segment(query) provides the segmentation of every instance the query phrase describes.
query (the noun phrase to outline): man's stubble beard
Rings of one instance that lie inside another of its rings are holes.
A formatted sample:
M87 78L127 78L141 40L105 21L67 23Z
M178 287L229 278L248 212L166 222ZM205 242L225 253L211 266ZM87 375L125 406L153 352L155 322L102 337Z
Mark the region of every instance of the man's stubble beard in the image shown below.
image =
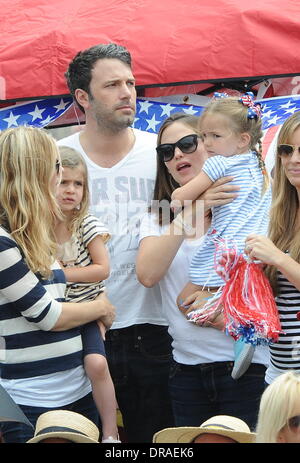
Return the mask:
M123 119L107 119L104 117L96 114L95 119L97 123L98 128L102 130L108 131L114 134L118 133L123 130L126 129L132 125L134 121L135 115L131 117L129 116Z
M102 105L98 103L94 103L93 108L92 115L96 122L99 129L110 132L114 134L118 133L129 127L133 124L135 117L136 111L131 115L120 117L116 117L113 110L109 111L105 110Z

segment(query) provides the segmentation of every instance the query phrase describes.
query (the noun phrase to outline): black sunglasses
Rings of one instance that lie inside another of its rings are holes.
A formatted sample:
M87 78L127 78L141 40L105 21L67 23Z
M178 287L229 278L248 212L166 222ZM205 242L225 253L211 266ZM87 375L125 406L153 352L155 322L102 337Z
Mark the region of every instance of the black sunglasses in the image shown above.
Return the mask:
M55 166L57 175L59 174L60 170L61 164L60 160L56 160Z
M158 155L163 162L167 162L171 160L174 156L175 152L175 148L178 147L183 153L188 154L195 152L198 146L198 135L192 134L184 137L179 140L175 143L171 143L161 144L157 146L156 150Z
M288 421L288 426L291 428L298 428L300 425L300 415L296 415L298 416L291 417Z
M300 147L299 145L281 144L277 146L277 149L278 155L284 157L292 156L295 150L298 148L298 152L300 155Z

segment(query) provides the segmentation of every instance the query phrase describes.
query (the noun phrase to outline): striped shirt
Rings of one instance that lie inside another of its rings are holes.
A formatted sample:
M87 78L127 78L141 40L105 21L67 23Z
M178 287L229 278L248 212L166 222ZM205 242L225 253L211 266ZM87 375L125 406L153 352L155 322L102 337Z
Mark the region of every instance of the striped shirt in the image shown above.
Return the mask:
M190 282L202 286L220 287L224 285L223 279L216 274L214 267L220 256L216 249L215 243L218 238L227 239L229 247L235 246L238 252L243 252L246 237L252 233L266 235L268 230L269 212L272 198L270 186L262 196L263 182L263 175L258 163L258 159L255 153L248 153L228 157L218 155L207 159L202 169L213 182L224 176L233 176L234 180L230 183L240 187L237 198L229 204L212 208L212 222L204 241L192 260L190 268Z
M74 329L58 332L50 331L56 323L61 313L61 302L64 301L65 277L57 262L52 265L53 276L51 280L44 280L41 276L30 271L16 243L5 229L0 226L0 330L1 352L0 361L1 377L7 379L29 378L72 369L82 365L82 343L79 329Z
M100 222L98 218L88 214L83 219L77 232L72 236L70 240L60 245L59 244L58 258L63 264L66 267L74 266L83 267L93 264L88 248L88 246L95 237L100 236L102 237L104 242L108 241L110 236L106 227ZM100 280L99 282L77 283L67 282L66 297L66 301L75 301L92 300L104 290L104 283Z
M300 291L297 289L278 271L278 295L276 298L276 302L278 309L281 324L282 332L279 336L278 342L270 344L271 364L270 369L272 369L272 365L276 368L283 371L290 369L292 369L300 371L300 322L297 318L297 314L300 310Z

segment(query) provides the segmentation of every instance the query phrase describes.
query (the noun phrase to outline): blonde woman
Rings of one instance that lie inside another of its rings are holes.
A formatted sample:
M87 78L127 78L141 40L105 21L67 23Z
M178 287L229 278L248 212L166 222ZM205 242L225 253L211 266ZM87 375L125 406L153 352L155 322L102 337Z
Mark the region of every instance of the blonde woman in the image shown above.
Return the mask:
M246 251L251 258L258 259L266 265L266 273L272 285L276 299L282 331L279 337L278 343L270 344L271 361L267 370L265 380L269 385L276 377L290 369L300 372L299 350L300 346L300 323L299 319L300 303L300 210L299 206L300 196L300 111L285 121L278 135L277 148L273 187L274 195L272 203L269 231L269 238L254 234L247 237L246 244Z
M93 421L97 421L97 412L92 398L90 383L85 373L82 362L82 344L80 332L78 327L91 321L101 319L108 328L114 319L114 308L103 293L96 301L78 303L64 302L65 280L64 274L55 258L56 252L56 243L53 231L55 222L60 213L55 197L56 189L62 174L60 157L55 141L47 133L40 129L27 127L19 127L0 132L0 282L0 334L3 348L0 367L1 373L1 384L20 407L34 426L39 415L51 409L64 408L82 413ZM2 432L5 442L25 442L33 436L32 429L19 423L2 423Z
M300 376L293 371L289 371L277 377L272 384L267 387L263 394L261 399L257 427L257 432L256 443L300 443Z

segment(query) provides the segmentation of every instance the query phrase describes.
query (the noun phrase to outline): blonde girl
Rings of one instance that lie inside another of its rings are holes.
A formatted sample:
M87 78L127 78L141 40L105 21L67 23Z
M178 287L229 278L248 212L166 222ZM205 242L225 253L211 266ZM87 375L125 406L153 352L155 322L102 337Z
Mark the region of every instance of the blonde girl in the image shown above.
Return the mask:
M58 258L62 265L67 282L66 299L75 302L79 302L83 300L92 300L105 289L103 281L109 277L109 257L105 245L109 237L108 231L98 219L88 213L89 201L88 178L85 161L77 151L68 147L59 147L63 169L61 181L58 188L57 197L63 216L62 220L58 221L55 230L58 246ZM102 426L102 442L119 442L116 421L116 401L114 388L107 364L103 339L105 335L105 328L103 324L93 322L82 326L82 335L85 370L92 383L93 396L101 418Z
M60 156L54 139L41 129L22 126L0 132L0 309L1 315L0 326L1 346L4 354L0 358L1 384L21 408L33 426L33 429L20 423L2 423L2 435L5 442L25 442L33 436L33 430L39 415L49 410L60 408L71 409L97 422L97 414L94 406L89 382L82 365L82 344L79 326L100 318L108 328L114 319L114 310L105 295L100 295L95 301L78 303L64 302L65 278L59 264L55 261L56 243L53 231L55 222L60 213L55 197L57 185L60 181L61 173Z

